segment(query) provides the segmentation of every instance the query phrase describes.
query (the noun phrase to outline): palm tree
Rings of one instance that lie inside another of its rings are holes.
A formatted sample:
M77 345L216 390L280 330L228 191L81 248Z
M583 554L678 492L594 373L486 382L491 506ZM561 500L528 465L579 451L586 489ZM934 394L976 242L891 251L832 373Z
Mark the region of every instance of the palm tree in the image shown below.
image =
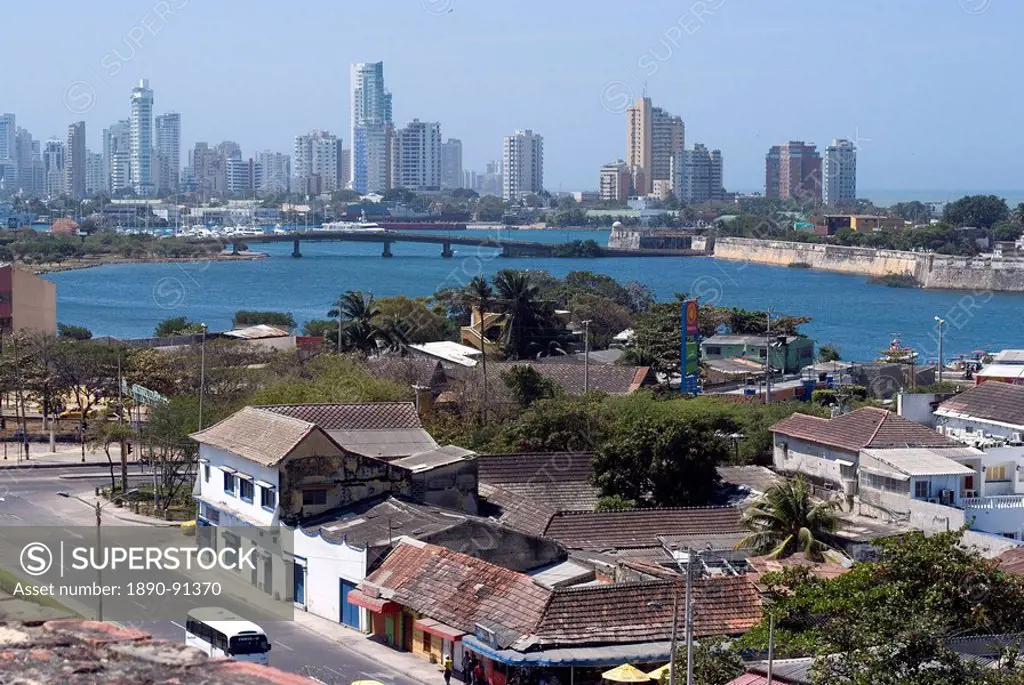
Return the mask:
M478 312L483 388L483 398L482 413L486 421L487 383L486 352L485 317L494 294L493 290L484 277L478 275L473 278L465 288L464 293L465 300L471 304L471 312L474 307Z
M374 304L372 294L351 290L344 293L327 313L328 318L338 318L338 352L355 349L367 355L377 350L387 342L388 335L374 322L380 311Z
M537 331L544 326L544 308L540 299L540 289L529 272L522 271L502 270L493 279L502 310L507 314L509 320L507 328L507 346L512 356L519 358L526 348L525 331Z
M832 548L824 540L837 530L839 522L837 512L841 503L836 499L820 502L814 502L807 484L801 476L773 486L743 512L743 524L752 532L738 544L737 548L750 548L758 554L766 554L771 558L785 558L799 551L808 559L821 560L823 550Z

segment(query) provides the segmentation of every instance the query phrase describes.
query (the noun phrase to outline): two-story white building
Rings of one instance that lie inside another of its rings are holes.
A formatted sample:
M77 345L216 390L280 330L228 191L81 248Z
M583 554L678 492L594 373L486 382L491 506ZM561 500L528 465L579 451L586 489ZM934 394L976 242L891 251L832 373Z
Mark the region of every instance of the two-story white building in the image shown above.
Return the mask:
M1024 386L995 381L987 381L941 403L934 413L939 431L963 443L980 447L1024 444Z

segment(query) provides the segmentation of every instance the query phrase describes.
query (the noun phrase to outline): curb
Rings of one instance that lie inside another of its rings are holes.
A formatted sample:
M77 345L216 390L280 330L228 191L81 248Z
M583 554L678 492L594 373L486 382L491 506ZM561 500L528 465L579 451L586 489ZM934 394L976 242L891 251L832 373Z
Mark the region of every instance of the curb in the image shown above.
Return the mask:
M64 463L42 462L36 462L31 460L25 461L15 463L7 464L0 463L0 471L5 470L59 469L68 468L94 468L98 466L109 467L109 462L105 461L88 461L84 462L78 461ZM137 462L129 462L129 466L137 465ZM120 466L116 462L114 466Z
M127 523L131 523L155 527L180 527L183 522L170 522L157 519L151 519L140 514L134 514L127 512L130 515L118 514L116 509L106 514L110 517ZM71 498L93 510L95 505L83 500L91 500L95 501L96 497L93 492L86 492L84 495L80 494Z

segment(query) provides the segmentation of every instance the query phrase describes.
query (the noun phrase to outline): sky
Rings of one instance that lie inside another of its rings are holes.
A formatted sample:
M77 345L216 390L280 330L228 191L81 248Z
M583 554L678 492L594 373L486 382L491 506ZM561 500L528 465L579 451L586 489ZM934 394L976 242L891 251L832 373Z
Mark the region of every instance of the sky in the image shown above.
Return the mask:
M770 145L789 140L815 142L821 150L835 137L858 143L858 189L1000 190L1024 187L1024 127L1020 125L1024 95L1016 81L1024 61L1018 28L1024 25L1024 3L1019 0L617 0L305 0L293 3L265 0L106 0L94 3L12 0L4 11L6 68L0 72L0 112L12 112L36 138L66 137L69 122L85 119L89 149L101 151L101 129L128 115L130 89L139 78L148 78L155 93L155 113L182 113L182 164L194 142L237 141L247 156L265 148L290 153L294 136L315 128L328 129L349 142L349 67L354 61L383 61L397 126L415 118L442 122L442 135L463 140L464 168L482 170L488 160L500 158L501 138L517 129L532 129L545 137L545 184L550 191L596 189L600 165L626 155L625 105L645 89L655 104L683 117L688 148L696 141L723 151L726 189L744 191L762 190L764 155Z

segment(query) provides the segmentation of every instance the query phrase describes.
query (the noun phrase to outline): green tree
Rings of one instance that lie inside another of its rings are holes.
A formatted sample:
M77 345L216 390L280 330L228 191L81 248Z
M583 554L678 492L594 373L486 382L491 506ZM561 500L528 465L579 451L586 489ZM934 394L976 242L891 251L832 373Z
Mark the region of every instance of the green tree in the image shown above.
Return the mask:
M512 391L520 407L525 409L538 400L553 397L559 393L560 389L553 381L544 377L534 368L528 365L513 365L511 368L501 374L502 380L507 388Z
M476 207L476 220L492 222L501 221L507 208L506 203L499 197L486 195L479 198Z
M974 195L965 197L944 206L943 221L956 227L961 226L973 226L988 229L994 224L1009 217L1009 210L1005 199L992 195Z
M837 513L841 505L837 499L820 502L813 501L810 489L801 476L774 485L743 512L743 524L752 532L737 546L750 549L756 554L766 554L771 558L784 558L801 551L807 559L820 559L822 551L829 548L830 535L836 531L839 523Z
M380 299L375 301L377 312L373 322L382 330L391 331L409 343L421 343L443 339L446 332L446 322L443 315L430 306L430 298L410 298L400 295Z
M840 361L841 359L839 348L833 344L825 344L820 346L818 354L818 361L824 363L836 361Z
M541 354L550 353L547 343L554 339L551 307L541 300L539 288L531 272L502 269L493 279L498 307L508 318L506 345L509 356L516 359Z
M490 285L484 277L478 275L473 277L461 294L463 302L467 303L471 311L475 310L478 315L478 327L477 336L478 348L481 352L481 361L483 392L483 398L481 406L482 416L486 421L488 395L487 382L487 338L485 326L486 316L489 312L490 306L493 300L494 292Z
M611 436L600 445L595 456L595 479L604 496L617 496L649 506L689 506L706 504L718 482L716 467L729 459L728 442L707 424L642 418L628 421L612 429Z
M202 332L203 328L201 323L191 321L185 316L169 317L158 322L154 330L154 337L159 338L164 338L176 336L197 334Z
M296 323L291 313L285 312L244 310L239 310L233 315L232 327L237 328L262 324L265 325L279 327L289 330L295 327Z
M338 318L339 338L338 350L342 352L357 351L366 355L402 345L402 341L388 334L379 324L380 311L375 304L372 294L351 290L344 293L328 312L328 318Z
M895 204L890 208L893 213L903 219L918 224L926 223L931 219L932 213L930 207L919 201L909 201Z
M638 317L634 329L633 347L642 352L643 358L651 361L649 365L658 372L670 375L679 373L682 335L681 330L681 303L677 302L655 303L648 312Z
M59 338L80 341L85 341L92 338L92 333L87 327L62 323L58 323L57 331Z
M743 660L734 640L721 636L701 638L693 647L694 664L693 681L695 685L725 685L744 673ZM687 670L687 648L683 646L677 649L674 661L677 683L685 683ZM668 685L668 675L666 674L661 685Z

